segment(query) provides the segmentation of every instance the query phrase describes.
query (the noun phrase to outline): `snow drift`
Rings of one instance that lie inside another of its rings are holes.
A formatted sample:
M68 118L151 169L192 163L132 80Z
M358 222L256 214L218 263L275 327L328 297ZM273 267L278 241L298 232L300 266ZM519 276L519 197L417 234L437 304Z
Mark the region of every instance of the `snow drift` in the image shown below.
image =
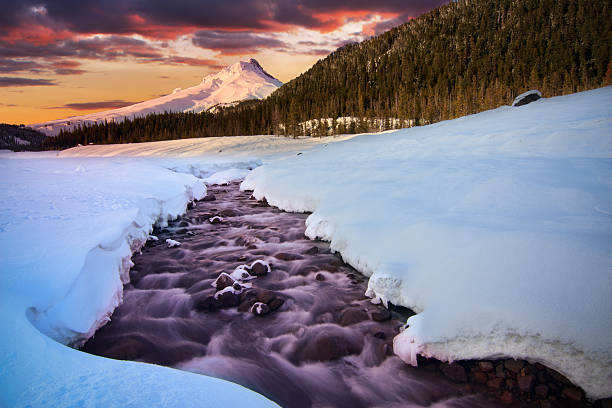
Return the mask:
M171 93L161 97L116 109L41 123L28 125L34 129L49 135L56 135L62 130L69 130L81 125L107 121L121 121L127 118L140 117L155 113L174 112L201 112L218 105L226 105L249 99L262 99L266 97L283 84L265 71L256 60L252 58L234 63L215 74L206 75L200 84L186 89L177 88Z
M612 86L574 95L539 100L523 107L504 107L455 120L376 135L366 135L344 142L321 147L281 162L271 162L250 172L241 188L254 190L254 195L289 211L313 211L307 222L307 235L331 241L332 249L340 252L346 261L370 278L368 293L372 297L411 308L418 314L408 319L406 329L394 339L395 351L406 362L415 363L417 354L448 360L509 357L538 361L563 373L593 398L612 397L612 300L609 293L612 281Z
M154 224L160 225L184 212L189 200L203 197L206 191L204 180L195 177L207 178L209 183L227 182L268 160L291 157L320 143L330 143L344 138L328 138L320 140L275 138L270 136L196 139L129 145L86 146L61 152L21 153L0 152L0 169L4 177L0 180L0 317L0 406L241 406L269 406L273 404L260 395L225 381L147 364L109 360L83 353L62 344L80 344L105 322L122 299L123 285L127 281L131 254L144 243Z

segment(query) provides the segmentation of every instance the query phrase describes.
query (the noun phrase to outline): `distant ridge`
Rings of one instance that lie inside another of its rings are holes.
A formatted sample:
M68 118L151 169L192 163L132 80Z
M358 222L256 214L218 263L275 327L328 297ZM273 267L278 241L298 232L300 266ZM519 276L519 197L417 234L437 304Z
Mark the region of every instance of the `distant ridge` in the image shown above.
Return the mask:
M157 98L121 108L58 120L30 125L34 129L49 135L57 135L61 130L68 131L80 125L92 124L107 121L121 122L126 118L141 117L150 114L169 112L192 112L197 113L205 111L214 106L225 106L245 100L265 98L283 84L264 70L257 60L250 58L235 63L214 74L206 75L200 84L186 89L177 88L170 94Z

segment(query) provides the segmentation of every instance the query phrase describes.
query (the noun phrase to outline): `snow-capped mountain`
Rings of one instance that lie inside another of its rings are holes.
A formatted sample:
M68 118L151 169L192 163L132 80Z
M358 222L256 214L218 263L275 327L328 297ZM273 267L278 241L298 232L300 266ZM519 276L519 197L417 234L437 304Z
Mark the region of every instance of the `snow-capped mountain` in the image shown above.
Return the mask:
M139 117L154 113L173 112L201 112L216 106L222 106L248 99L262 99L266 97L283 84L266 72L256 60L251 58L237 62L223 69L218 73L207 75L200 84L186 89L177 88L170 94L164 96L121 108L58 120L30 125L33 129L38 130L48 135L57 135L62 129L67 130L83 124L107 121L121 121L125 118Z

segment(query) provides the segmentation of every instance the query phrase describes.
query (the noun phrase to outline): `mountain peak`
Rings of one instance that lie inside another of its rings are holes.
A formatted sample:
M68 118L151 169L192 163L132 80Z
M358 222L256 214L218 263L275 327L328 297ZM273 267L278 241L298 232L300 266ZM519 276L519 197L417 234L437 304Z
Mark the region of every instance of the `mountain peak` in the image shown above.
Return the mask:
M266 97L282 85L280 81L268 74L254 58L249 58L237 62L216 73L207 75L200 84L186 89L176 88L171 94L122 108L31 125L32 127L49 135L55 135L61 130L70 130L77 126L104 121L121 121L128 118L163 112L202 112L214 106L234 103L248 99L261 99Z
M225 73L230 74L240 74L252 72L260 75L262 74L271 79L278 82L280 87L280 82L274 77L265 71L258 61L255 59L250 57L241 60L223 69L219 74Z

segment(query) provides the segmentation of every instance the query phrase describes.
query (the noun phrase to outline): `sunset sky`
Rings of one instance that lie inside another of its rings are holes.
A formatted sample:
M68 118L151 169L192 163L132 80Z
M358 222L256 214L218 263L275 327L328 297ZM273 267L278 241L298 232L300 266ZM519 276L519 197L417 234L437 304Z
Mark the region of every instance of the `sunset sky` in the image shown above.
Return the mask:
M408 20L447 1L441 0L355 0L351 1L329 0L232 0L220 1L198 0L42 0L38 1L0 0L2 11L0 15L0 123L27 124L120 107L170 93L175 88L197 85L204 76L245 57L255 57L268 72L285 82L305 71L315 62L343 44L362 40Z

